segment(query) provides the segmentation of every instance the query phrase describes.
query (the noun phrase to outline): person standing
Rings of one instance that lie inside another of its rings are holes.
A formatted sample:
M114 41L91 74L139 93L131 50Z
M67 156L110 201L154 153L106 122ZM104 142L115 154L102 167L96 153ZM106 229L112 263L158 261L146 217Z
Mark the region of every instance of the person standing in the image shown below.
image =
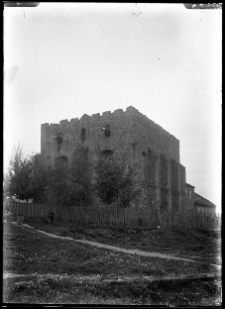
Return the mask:
M19 213L18 217L17 218L17 225L22 227L23 226L24 218L22 213Z
M48 221L49 223L53 223L54 221L54 213L51 209L48 214Z

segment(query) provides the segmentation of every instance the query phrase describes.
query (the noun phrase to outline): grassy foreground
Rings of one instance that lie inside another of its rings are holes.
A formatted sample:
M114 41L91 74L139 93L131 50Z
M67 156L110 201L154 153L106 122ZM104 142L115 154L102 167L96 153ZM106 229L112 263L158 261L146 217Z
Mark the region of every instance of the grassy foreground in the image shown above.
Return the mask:
M158 304L179 305L204 304L205 301L215 305L220 301L220 282L215 280L180 283L149 283L142 280L143 275L153 276L201 273L214 273L218 270L207 264L189 263L162 259L141 257L81 245L74 242L50 238L32 229L22 229L16 226L4 225L4 246L3 269L5 273L20 274L26 274L28 277L21 277L4 279L4 289L3 294L4 302L17 303L61 303L94 304ZM88 277L111 278L122 278L126 276L130 277L135 276L141 279L137 281L107 283L100 280L93 280L88 283L84 276ZM59 230L60 226L45 225L45 229L52 229ZM41 274L57 274L57 277L40 277ZM72 278L81 278L80 283ZM38 228L45 230L39 226Z
M69 236L76 239L84 239L110 245L117 246L129 249L137 249L145 251L153 251L177 256L190 257L203 262L210 263L220 264L221 248L221 237L220 233L213 231L202 231L179 229L172 230L156 229L120 228L98 228L84 227L65 224L47 224L35 222L31 220L27 223L38 229L51 233L63 236Z

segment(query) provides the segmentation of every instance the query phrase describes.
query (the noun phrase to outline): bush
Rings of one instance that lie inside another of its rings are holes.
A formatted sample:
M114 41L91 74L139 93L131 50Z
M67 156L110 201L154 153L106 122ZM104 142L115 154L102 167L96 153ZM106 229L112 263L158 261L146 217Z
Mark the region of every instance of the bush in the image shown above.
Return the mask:
M131 203L136 202L140 195L140 191L137 187L134 180L134 171L130 168L127 169L126 163L119 163L112 159L108 160L100 159L96 168L97 176L96 183L93 187L93 193L105 204L109 205L114 203L121 207L130 207Z

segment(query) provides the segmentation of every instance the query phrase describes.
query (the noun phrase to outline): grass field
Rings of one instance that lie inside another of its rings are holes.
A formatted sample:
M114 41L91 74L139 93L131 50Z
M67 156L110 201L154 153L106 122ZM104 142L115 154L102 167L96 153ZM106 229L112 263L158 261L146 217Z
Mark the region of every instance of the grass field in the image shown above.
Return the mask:
M74 242L50 238L38 232L34 229L24 229L11 225L4 225L4 246L3 269L5 273L26 275L26 277L20 277L4 279L4 302L17 303L61 303L94 304L147 304L160 305L164 304L173 305L203 305L208 302L216 306L220 301L220 281L216 280L184 282L150 283L143 281L143 276L153 276L208 273L215 273L218 269L207 264L192 263L154 258L142 257L80 245ZM38 229L65 236L72 236L76 238L90 239L120 246L137 248L140 241L146 242L145 251L153 251L175 253L180 242L179 252L185 255L189 253L184 234L173 231L170 237L174 237L174 241L166 242L167 233L155 230L151 241L150 231L133 231L97 229L91 230L68 226L33 223ZM195 238L201 240L198 245L204 246L204 250L218 250L218 238L216 234L205 235L203 232L200 237L199 233ZM104 278L122 278L127 277L131 278L134 276L140 278L135 281L129 280L125 282L103 282ZM99 279L90 281L86 280L84 276ZM214 259L209 252L206 261ZM207 238L212 242L202 242L202 238ZM194 249L197 245L197 240L191 243ZM201 257L200 251L194 251L196 255ZM183 250L180 240L183 236ZM169 244L174 244L169 252ZM129 244L127 239L132 239ZM173 233L177 234L177 239Z
M112 228L90 228L70 225L54 224L46 224L34 222L29 223L37 229L63 236L69 236L78 239L84 239L117 246L129 249L139 249L145 251L153 251L163 253L172 254L176 256L188 257L192 257L203 262L220 264L219 258L221 255L221 242L220 233L213 231L179 230L181 229L173 230L154 229L150 230L146 229Z

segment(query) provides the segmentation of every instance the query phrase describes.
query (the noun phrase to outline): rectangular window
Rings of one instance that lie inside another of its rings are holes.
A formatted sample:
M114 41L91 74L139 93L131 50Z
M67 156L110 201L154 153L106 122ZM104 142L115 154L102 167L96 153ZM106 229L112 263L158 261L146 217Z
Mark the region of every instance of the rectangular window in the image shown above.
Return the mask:
M186 198L188 198L188 190L186 188L185 193Z
M189 197L191 200L192 195L190 190L189 193Z

